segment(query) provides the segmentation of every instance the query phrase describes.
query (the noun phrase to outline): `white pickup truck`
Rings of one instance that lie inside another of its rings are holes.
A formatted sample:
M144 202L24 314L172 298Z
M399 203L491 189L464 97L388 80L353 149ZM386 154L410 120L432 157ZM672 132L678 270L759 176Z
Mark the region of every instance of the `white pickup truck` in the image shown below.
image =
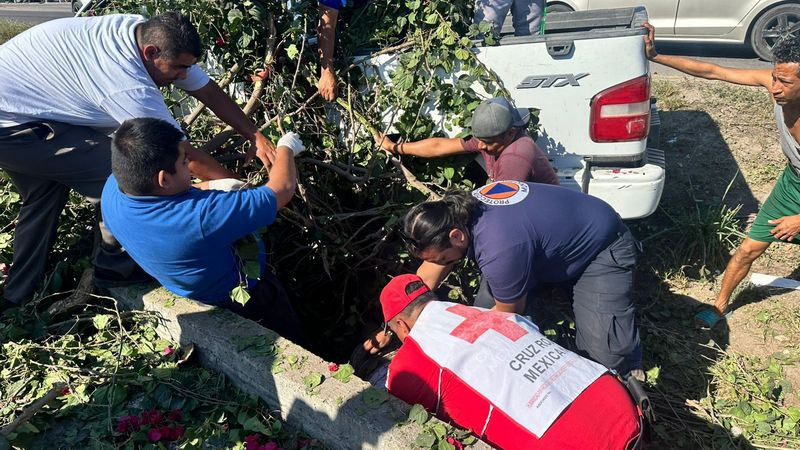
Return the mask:
M545 34L538 36L515 36L507 25L497 46L476 45L475 50L480 61L497 74L510 93L516 106L539 109L540 128L537 143L550 158L562 185L587 192L608 202L626 219L642 218L652 214L658 206L665 180L664 155L658 148L659 121L655 104L651 101L649 63L643 53L643 40L646 30L641 24L648 19L643 7L547 14ZM380 55L367 63L387 81L396 63L395 55ZM452 130L449 134L454 135L461 130Z

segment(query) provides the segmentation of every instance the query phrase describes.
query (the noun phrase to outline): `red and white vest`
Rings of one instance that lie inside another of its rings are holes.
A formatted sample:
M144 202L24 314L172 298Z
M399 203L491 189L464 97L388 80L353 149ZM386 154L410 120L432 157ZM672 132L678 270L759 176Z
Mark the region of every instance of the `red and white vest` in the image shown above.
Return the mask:
M391 393L410 404L419 403L441 418L468 429L499 448L623 449L641 433L638 412L625 388L600 365L565 349L546 338L533 323L521 316L435 300L426 306L390 365L387 386Z

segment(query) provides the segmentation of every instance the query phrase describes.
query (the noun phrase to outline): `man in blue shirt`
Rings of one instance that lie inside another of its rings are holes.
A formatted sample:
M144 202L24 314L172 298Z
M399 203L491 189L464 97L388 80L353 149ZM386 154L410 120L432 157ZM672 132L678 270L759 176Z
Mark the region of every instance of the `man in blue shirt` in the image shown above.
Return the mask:
M102 193L101 208L108 227L137 263L147 272L173 293L203 302L228 308L262 324L287 337L297 336L298 327L286 295L274 277L263 269L261 281L248 280L244 271L244 264L234 250L235 241L273 223L278 210L291 200L297 184L294 157L305 149L297 134L289 133L279 140L268 183L257 188L225 192L215 189L219 184L242 185L234 180L223 180L201 183L197 188L193 187L186 154L181 143L182 133L166 121L149 118L126 120L116 132L112 144L112 175L108 180ZM247 286L251 297L243 307L230 299L230 292L238 286Z
M475 305L513 313L523 313L534 290L543 283L573 282L573 307L575 315L577 349L597 361L625 376L632 371L641 378L641 346L631 296L634 269L639 245L613 208L601 200L563 187L515 181L499 181L477 189L473 193L453 192L438 201L425 202L414 207L405 216L404 233L411 251L424 260L417 273L431 289L438 286L459 260L468 255L479 266L486 284L476 298Z

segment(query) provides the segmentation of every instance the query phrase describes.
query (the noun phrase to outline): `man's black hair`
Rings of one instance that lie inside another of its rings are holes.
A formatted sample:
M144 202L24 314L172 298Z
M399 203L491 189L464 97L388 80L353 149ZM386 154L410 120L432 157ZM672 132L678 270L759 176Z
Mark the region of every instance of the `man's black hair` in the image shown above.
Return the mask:
M184 135L171 124L163 120L152 118L138 118L125 121L116 131L112 141L111 152L112 171L121 190L125 193L131 195L148 195L154 191L153 178L163 169L172 175L176 172L175 165L179 155L179 145Z
M800 36L796 33L792 33L781 39L776 43L772 49L773 61L774 64L790 63L796 63L800 64Z
M177 12L171 11L153 17L140 25L141 46L151 44L157 46L160 50L159 56L169 59L174 59L183 54L189 54L199 59L203 52L201 40L197 30L187 17Z
M441 200L425 202L414 206L404 217L403 235L411 253L419 254L428 248L432 248L440 250L450 248L449 234L451 230L458 229L468 234L468 230L474 218L479 202L469 192L461 191L451 191L446 193Z

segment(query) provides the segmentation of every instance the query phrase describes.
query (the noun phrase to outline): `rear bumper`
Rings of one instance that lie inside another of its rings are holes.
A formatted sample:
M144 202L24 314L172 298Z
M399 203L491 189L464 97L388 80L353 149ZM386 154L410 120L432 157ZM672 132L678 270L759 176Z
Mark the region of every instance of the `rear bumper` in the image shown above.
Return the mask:
M665 157L663 151L648 147L646 163L640 167L632 168L592 167L588 187L588 194L598 197L610 204L620 215L624 219L636 219L646 217L655 212L663 192L665 180ZM584 169L580 169L569 176L560 177L561 185L580 191L583 177Z

